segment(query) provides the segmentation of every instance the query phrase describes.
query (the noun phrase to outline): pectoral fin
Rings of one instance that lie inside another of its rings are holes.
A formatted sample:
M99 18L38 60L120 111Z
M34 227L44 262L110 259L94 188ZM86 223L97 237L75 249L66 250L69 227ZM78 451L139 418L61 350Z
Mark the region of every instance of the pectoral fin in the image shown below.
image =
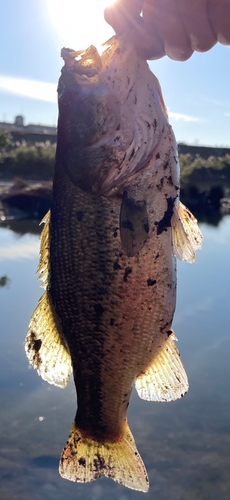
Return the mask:
M38 372L39 375L46 381L59 387L64 388L68 381L72 369L71 362L71 358L64 340L61 334L61 327L55 314L51 299L47 290L40 299L38 305L31 318L27 335L25 341L25 349L28 360Z
M173 215L171 220L173 249L174 255L180 260L185 261L191 263L195 262L195 252L197 249L201 249L203 237L201 232L198 226L197 221L191 212L180 202L174 207Z
M147 240L149 230L147 209L146 208L146 203L143 201L136 201L131 197L129 197L127 192L124 192L123 199L120 214L120 232L122 244L125 252L128 257L134 256L137 252L141 250Z
M178 350L173 341L176 337L172 334L159 351L149 367L142 375L137 378L135 386L140 398L145 400L163 402L173 401L182 397L187 393L189 387L186 373L180 359Z

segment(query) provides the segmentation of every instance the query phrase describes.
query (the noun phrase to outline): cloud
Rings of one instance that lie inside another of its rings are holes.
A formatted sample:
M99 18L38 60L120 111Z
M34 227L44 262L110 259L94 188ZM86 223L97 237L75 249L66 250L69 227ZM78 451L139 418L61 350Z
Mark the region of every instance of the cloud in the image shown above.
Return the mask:
M11 94L15 94L23 96L34 99L56 103L57 103L57 88L56 84L25 79L2 76L0 74L0 91L2 91ZM177 121L181 120L185 122L197 122L201 121L199 118L192 116L169 111L169 117Z
M225 107L229 106L230 102L229 100L227 101L220 100L213 98L207 97L209 96L203 96L203 95L199 97L201 97L202 101L204 101L217 106Z
M230 112L227 112L223 114L225 115L223 116L230 117Z
M25 79L9 77L0 75L0 90L9 94L14 94L24 96L28 98L57 103L57 88L56 84ZM174 120L178 121L180 120L186 122L198 122L202 119L192 116L169 111L169 117Z
M197 117L192 116L169 111L169 117L177 121L181 120L187 122L197 122L201 121L201 119Z
M0 75L0 90L9 94L14 94L23 96L34 99L56 103L57 103L57 88L56 84L25 79L9 77Z
M0 247L0 261L11 260L15 261L20 260L25 258L27 259L31 259L39 255L39 248L40 246L39 241L32 241L34 242L26 243L22 243L12 244L2 247Z

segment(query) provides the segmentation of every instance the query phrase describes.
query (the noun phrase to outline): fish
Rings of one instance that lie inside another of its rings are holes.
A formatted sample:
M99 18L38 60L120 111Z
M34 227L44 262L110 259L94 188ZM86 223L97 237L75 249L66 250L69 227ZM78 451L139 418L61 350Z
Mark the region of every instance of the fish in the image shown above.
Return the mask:
M179 166L176 141L169 121L159 82L146 63L124 37L115 36L104 45L101 55L93 45L82 51L62 48L64 63L58 85L59 114L57 144L51 208L43 221L38 272L45 290L31 318L25 344L26 353L29 361L44 380L64 389L72 372L77 394L77 412L60 459L59 472L63 478L81 483L93 481L103 475L131 489L147 492L149 487L148 476L127 421L127 409L134 384L141 399L162 402L174 401L188 392L188 380L175 343L177 339L172 327L176 301L176 258L192 263L197 249L201 248L202 236L194 216L179 200Z

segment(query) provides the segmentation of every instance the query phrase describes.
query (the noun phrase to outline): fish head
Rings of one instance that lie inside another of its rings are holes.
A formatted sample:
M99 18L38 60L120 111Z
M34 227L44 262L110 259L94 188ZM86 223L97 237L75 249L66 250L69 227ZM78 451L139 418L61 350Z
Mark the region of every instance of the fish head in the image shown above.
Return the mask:
M162 109L158 88L158 81L149 69L148 65L124 39L113 37L103 48L101 56L95 46L90 46L87 50L75 52L69 49L62 49L62 56L65 62L59 82L58 89L59 113L57 159L75 184L82 189L93 193L109 195L124 188L125 184L142 169L147 168L153 151L157 144L166 118Z

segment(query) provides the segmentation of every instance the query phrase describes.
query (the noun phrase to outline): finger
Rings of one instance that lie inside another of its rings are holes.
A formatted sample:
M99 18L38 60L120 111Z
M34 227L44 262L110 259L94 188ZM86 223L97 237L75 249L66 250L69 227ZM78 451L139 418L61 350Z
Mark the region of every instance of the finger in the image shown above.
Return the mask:
M140 28L133 38L133 42L139 55L145 59L152 60L161 58L166 55L163 41L160 38L157 32L152 25L144 22L141 29Z
M165 54L169 56L172 59L180 61L185 61L191 56L193 52L178 12L175 0L154 0L154 2L147 0L144 5L143 12L143 18L149 26L149 30L155 35L157 34L163 45Z
M137 49L139 54L146 59L158 59L165 56L165 51L164 44L157 32L155 28L154 17L155 15L154 11L153 0L145 0L143 7L143 13L142 22L143 20L142 30L138 34L135 41L135 45Z
M139 16L142 10L144 2L144 0L122 0L122 4L127 12L133 17L136 18Z
M139 54L145 59L154 58L159 58L165 55L164 47L157 34L152 30L151 25L147 24L140 15L144 2L144 0L117 0L114 4L105 8L104 13L105 20L111 25L118 35L125 33L130 36L131 43L135 46Z
M104 9L104 18L107 23L111 26L118 35L122 33L126 24L123 17L121 10L116 6L112 5L113 6L109 6Z
M110 24L118 35L125 33L127 29L127 25L134 24L138 18L141 12L143 6L144 0L118 0L111 5L105 8L104 13L104 17L107 23Z
M146 23L143 18L140 17L137 24L136 23L135 30L131 33L132 38L132 42L140 56L146 59L159 59L165 55L165 51L164 44L161 40L157 32L154 28L150 23Z
M208 13L209 19L214 31L218 41L222 44L226 45L230 45L230 0L208 0Z
M217 38L211 25L209 21L207 10L207 6L208 0L177 0L177 6L179 15L190 43L191 48L195 51L204 52L210 50L214 46L217 41Z

